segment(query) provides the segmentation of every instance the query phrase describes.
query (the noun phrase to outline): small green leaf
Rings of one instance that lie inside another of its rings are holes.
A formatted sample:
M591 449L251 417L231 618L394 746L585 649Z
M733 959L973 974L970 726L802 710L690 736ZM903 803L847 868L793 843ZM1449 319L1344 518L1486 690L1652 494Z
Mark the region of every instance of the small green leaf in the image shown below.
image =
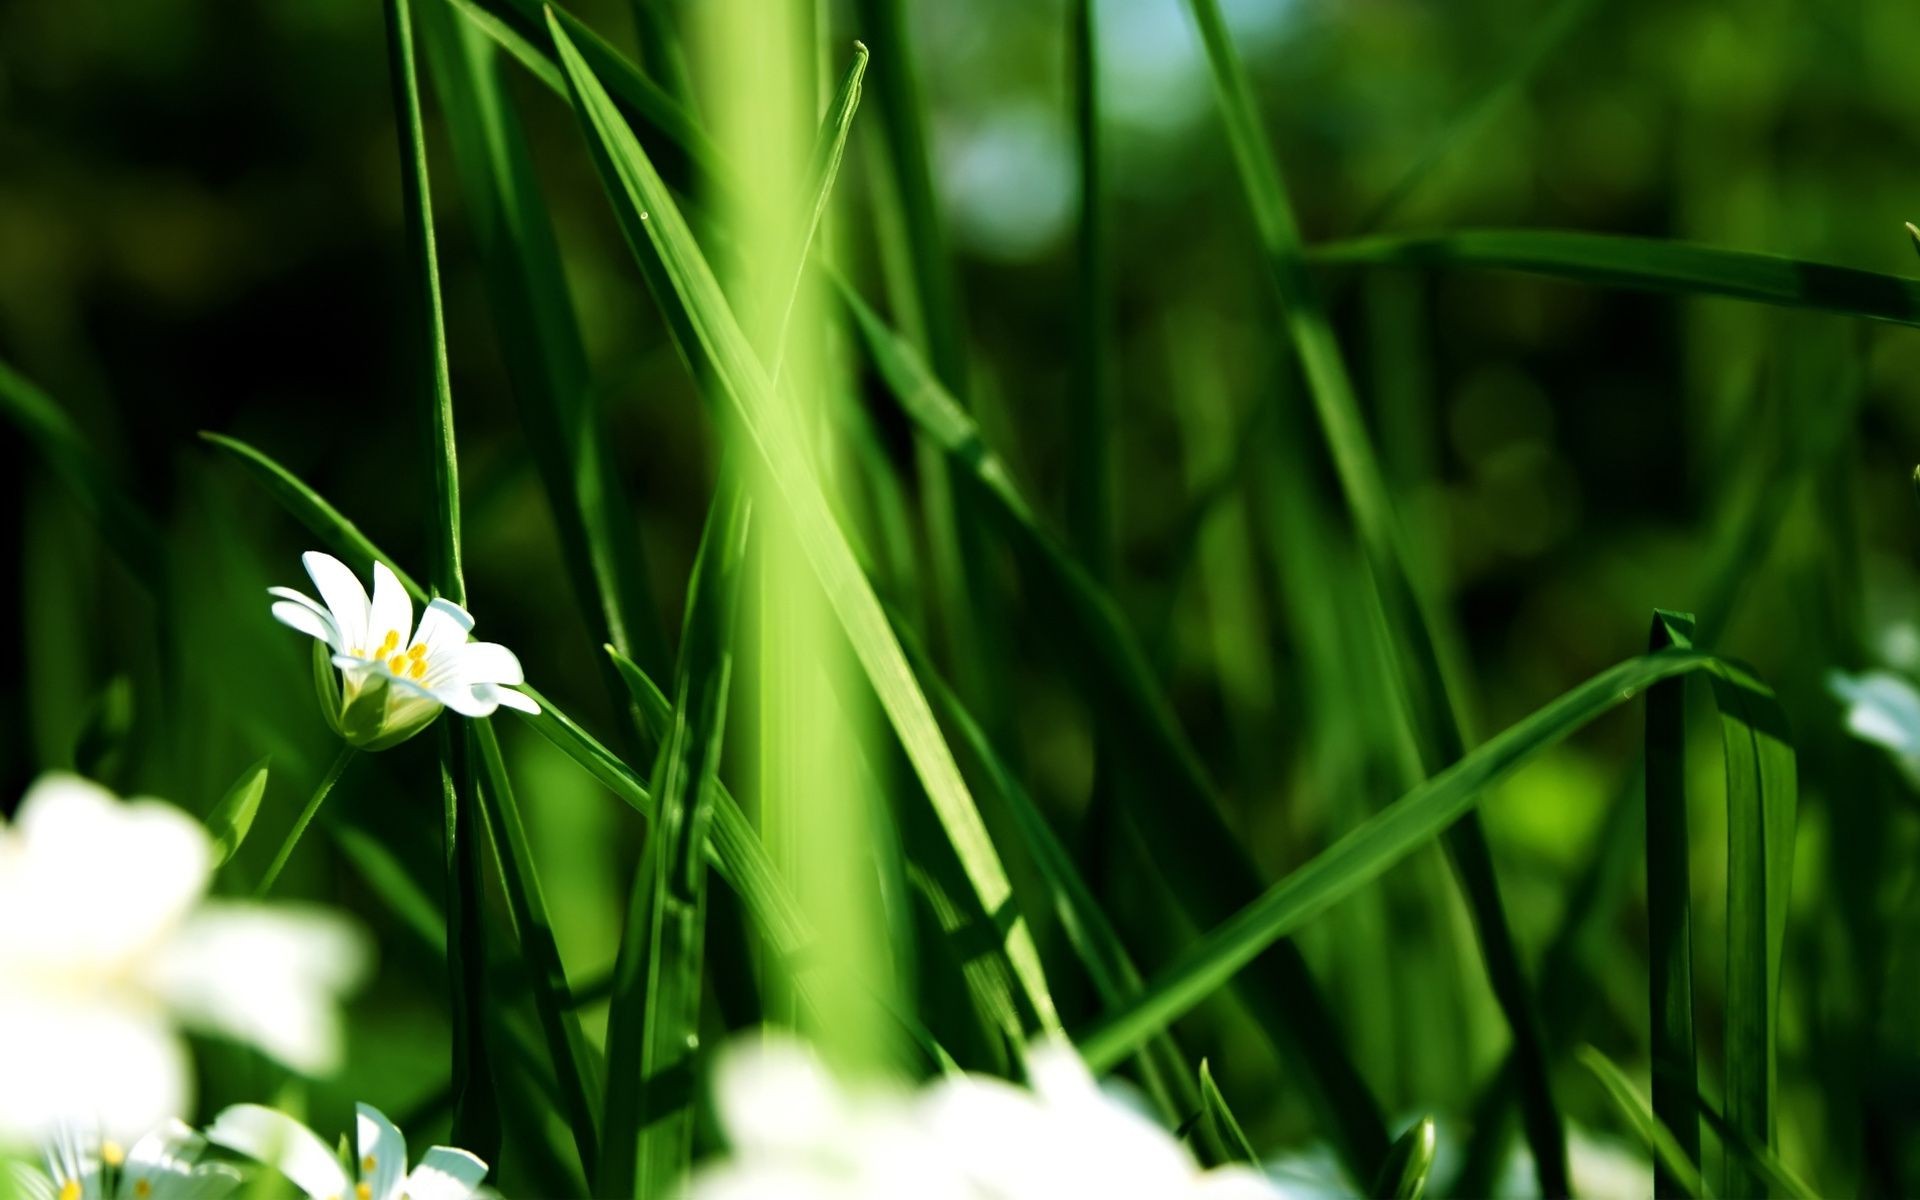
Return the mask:
M1212 1075L1208 1060L1203 1058L1199 1064L1198 1073L1202 1103L1202 1124L1214 1143L1216 1157L1221 1161L1237 1162L1258 1168L1261 1159L1228 1106Z
M1369 1194L1382 1200L1419 1200L1424 1194L1434 1161L1437 1144L1435 1120L1429 1115L1417 1122L1395 1141L1384 1165Z
M268 782L270 756L262 758L242 773L211 812L207 820L207 826L215 841L214 865L218 867L230 861L249 833Z

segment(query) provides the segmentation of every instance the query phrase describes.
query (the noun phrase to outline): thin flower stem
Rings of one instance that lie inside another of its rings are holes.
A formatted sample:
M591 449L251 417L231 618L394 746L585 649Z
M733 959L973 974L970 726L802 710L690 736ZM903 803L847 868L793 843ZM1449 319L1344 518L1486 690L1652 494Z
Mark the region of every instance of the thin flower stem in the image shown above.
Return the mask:
M344 745L294 824L255 891L256 897L264 896L269 891L290 858L294 849L321 805L358 753L356 747Z

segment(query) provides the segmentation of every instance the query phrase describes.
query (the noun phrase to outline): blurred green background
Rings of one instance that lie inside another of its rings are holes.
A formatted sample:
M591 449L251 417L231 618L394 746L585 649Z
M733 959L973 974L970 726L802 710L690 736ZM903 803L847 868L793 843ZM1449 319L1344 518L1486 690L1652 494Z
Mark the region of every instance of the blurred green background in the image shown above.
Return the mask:
M400 198L379 6L333 0L139 5L76 0L0 6L0 357L57 396L173 538L166 596L146 595L19 439L0 439L0 526L16 608L0 644L0 807L42 769L70 765L204 813L249 761L274 755L267 807L242 859L256 872L334 752L308 686L307 645L269 620L263 588L293 583L309 539L194 433L226 431L279 457L404 562L425 565L428 465L409 402ZM1751 661L1783 697L1801 757L1802 801L1781 1029L1782 1153L1827 1194L1914 1194L1920 1176L1920 922L1914 796L1887 762L1844 736L1826 672L1900 659L1914 619L1920 344L1910 330L1724 301L1649 296L1479 272L1327 269L1320 277L1419 559L1458 630L1467 705L1483 737L1642 646L1653 607L1698 611L1712 646ZM1909 275L1920 123L1920 9L1901 0L1603 1L1238 0L1225 5L1310 243L1372 232L1487 226L1568 228L1679 238ZM1111 278L1117 593L1259 863L1276 878L1409 786L1406 752L1389 736L1360 559L1289 352L1189 18L1177 0L1098 0ZM957 267L976 415L1050 525L1065 524L1079 196L1062 3L907 4L926 102L931 172ZM1483 806L1509 911L1543 1006L1619 1061L1645 1069L1646 961L1634 790L1641 717L1631 705L1526 769ZM612 445L637 509L658 611L676 617L716 469L716 436L639 280L566 107L510 71L560 237ZM1508 1043L1446 861L1430 848L1316 922L1301 940L1364 1072L1398 1123L1434 1111L1457 1140ZM533 682L602 731L614 726L519 425L430 87L426 91L466 503L467 577L479 634L516 647ZM386 969L353 1010L352 1067L323 1093L431 1115L445 1079L444 989L428 953L329 838L309 837L284 889L346 906L380 933ZM569 970L577 986L610 968L640 833L636 819L517 722L501 725ZM996 570L1015 645L1011 705L988 723L1111 905L1150 928L1164 907L1090 811L1096 730L1022 611L1019 578ZM438 791L425 742L356 763L322 821L369 834L438 903ZM1181 1025L1262 1145L1309 1145L1318 1134L1298 1083L1236 1006L1213 1002ZM1709 1081L1719 1000L1725 845L1718 743L1701 694L1691 765L1697 963ZM865 200L880 126L861 113L840 188L844 252L873 296L886 273ZM281 1086L263 1063L206 1047L205 1108ZM1622 1128L1594 1081L1570 1065L1555 1076L1567 1112L1597 1131ZM626 3L582 0L575 12L626 50L635 44ZM1060 983L1072 1019L1097 1011L1085 984ZM914 455L891 412L883 424L908 477ZM1609 869L1609 831L1623 829L1635 856ZM1189 930L1138 951L1149 972ZM835 30L873 39L851 11Z

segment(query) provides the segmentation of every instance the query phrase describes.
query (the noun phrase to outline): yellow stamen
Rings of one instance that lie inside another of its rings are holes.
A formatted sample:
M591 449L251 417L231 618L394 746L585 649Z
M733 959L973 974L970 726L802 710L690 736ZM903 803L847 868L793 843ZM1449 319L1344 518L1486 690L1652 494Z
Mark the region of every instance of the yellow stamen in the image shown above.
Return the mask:
M407 661L404 656L395 654L387 663L387 668L396 675L403 673L407 665Z
M125 1158L124 1150L117 1143L110 1140L102 1141L101 1152L102 1161L107 1165L116 1167L122 1164Z
M400 643L400 635L397 631L389 630L380 645L379 655L384 657L396 651Z
M363 647L352 647L349 652L350 656L356 658L364 658L368 657Z
M423 678L426 672L427 664L424 659L414 659L407 668L407 675L414 680L419 680Z
M82 1193L82 1185L78 1179L69 1179L62 1185L58 1194L58 1200L80 1200Z
M372 1155L368 1155L362 1158L361 1167L363 1173L372 1173L376 1168L376 1158Z
M141 1200L147 1200L153 1190L151 1182L147 1179L142 1178L135 1181L133 1185L134 1195Z
M409 658L419 659L424 658L427 652L427 648L423 642L415 642L408 651Z
M357 1200L372 1200L372 1189L369 1183L361 1182L356 1185L356 1192Z

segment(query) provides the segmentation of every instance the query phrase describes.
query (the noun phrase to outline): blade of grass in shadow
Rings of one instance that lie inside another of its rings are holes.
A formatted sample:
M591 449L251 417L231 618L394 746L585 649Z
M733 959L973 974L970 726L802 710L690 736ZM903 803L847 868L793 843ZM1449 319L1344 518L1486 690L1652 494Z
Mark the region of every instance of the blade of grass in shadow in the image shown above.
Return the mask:
M1010 899L1010 884L971 798L874 594L828 506L798 439L770 394L770 384L672 198L620 114L556 20L550 19L552 33L575 93L575 107L606 189L651 290L690 362L706 361L729 407L770 472L807 557L966 870L984 911L999 914ZM1005 954L1043 1028L1056 1028L1058 1023L1032 936L1017 915L1007 923Z
M1234 1162L1259 1167L1259 1155L1228 1106L1211 1073L1208 1060L1202 1059L1197 1070L1202 1101L1200 1126L1213 1143L1213 1158L1220 1162Z
M608 1079L605 1097L605 1156L597 1180L599 1194L644 1197L668 1194L685 1173L692 1154L693 1056L699 1040L706 911L705 846L713 812L733 658L733 623L749 509L736 480L724 476L692 574L676 672L673 719L654 770L655 814L642 865L633 883L616 966L608 1029Z
M840 287L869 356L908 418L947 457L957 476L973 483L1015 555L1028 588L1026 601L1064 645L1063 662L1075 672L1083 696L1096 710L1117 754L1125 754L1138 785L1118 790L1128 815L1158 855L1157 864L1197 925L1221 922L1262 892L1260 875L1222 818L1220 800L1117 605L1038 523L1000 458L985 444L972 420L943 389L914 350L883 324L848 287ZM1331 1142L1355 1176L1371 1178L1389 1145L1378 1104L1343 1048L1342 1038L1299 951L1291 942L1281 940L1255 962L1240 995L1276 1044L1302 1065L1324 1103Z
M1068 391L1068 424L1073 433L1070 443L1066 485L1067 532L1069 543L1094 579L1105 581L1110 577L1114 538L1112 508L1110 335L1113 297L1107 242L1107 219L1101 138L1097 0L1073 0L1067 5L1069 60L1073 116L1080 175L1080 211L1076 237L1077 301L1074 375Z
M1696 1109L1722 1143L1725 1153L1740 1160L1748 1170L1751 1177L1767 1181L1766 1194L1784 1196L1792 1200L1820 1200L1821 1194L1782 1161L1766 1146L1753 1140L1750 1136L1729 1124L1714 1105L1703 1097L1696 1096Z
M1439 625L1418 585L1384 479L1331 325L1303 259L1300 238L1278 162L1267 144L1249 80L1233 46L1217 0L1187 0L1205 48L1224 125L1284 310L1284 319L1398 651L1399 682L1425 771L1430 775L1459 760L1470 740L1452 694ZM1465 808L1457 825L1443 839L1472 915L1491 987L1512 1032L1525 1102L1522 1109L1543 1195L1558 1196L1568 1192L1564 1125L1552 1092L1548 1061L1531 990L1511 934L1485 834L1476 812Z
M568 983L516 801L492 723L482 719L471 724L483 779L480 796L499 851L502 888L512 914L532 988L535 1009L546 1038L548 1053L559 1086L560 1098L586 1177L594 1177L599 1152L593 1097L599 1095L600 1083L594 1072L594 1057L569 1001Z
M1394 1144L1380 1174L1367 1194L1385 1200L1419 1200L1424 1195L1437 1148L1436 1129L1433 1118L1428 1116L1415 1123Z
M633 15L642 64L648 76L681 105L690 107L693 94L682 39L667 0L631 0L629 7Z
M1672 1133L1685 1160L1691 1164L1700 1161L1699 1119L1695 1107L1697 1062L1692 985L1692 934L1685 770L1685 679L1661 681L1648 690L1645 721L1645 850L1649 952L1651 1055L1655 1068L1653 1080L1653 1115ZM1692 647L1693 621L1689 615L1656 611L1650 632L1649 651ZM1655 1194L1664 1195L1682 1186L1661 1157L1655 1163Z
M387 43L398 141L404 219L413 274L408 291L419 364L414 387L425 407L432 486L430 541L434 548L432 583L438 595L464 606L458 473L450 381L435 246L430 185L416 70L409 0L386 0ZM455 1116L452 1135L460 1145L489 1160L497 1156L501 1135L497 1096L484 1034L488 1006L486 951L481 915L481 848L474 834L476 809L470 780L467 731L450 721L439 726L448 892L447 931L453 1033Z
M1594 285L1673 294L1719 296L1791 308L1811 309L1907 325L1920 325L1920 282L1898 276L1747 251L1728 250L1675 241L1589 233L1535 230L1463 230L1421 235L1379 237L1319 244L1306 251L1311 262L1333 265L1472 268L1511 271Z
M1706 1194L1703 1180L1696 1164L1697 1155L1688 1153L1679 1139L1656 1115L1636 1088L1616 1066L1596 1049L1589 1046L1580 1048L1577 1058L1598 1080L1615 1106L1653 1153L1656 1171L1655 1196L1677 1195L1698 1198Z

